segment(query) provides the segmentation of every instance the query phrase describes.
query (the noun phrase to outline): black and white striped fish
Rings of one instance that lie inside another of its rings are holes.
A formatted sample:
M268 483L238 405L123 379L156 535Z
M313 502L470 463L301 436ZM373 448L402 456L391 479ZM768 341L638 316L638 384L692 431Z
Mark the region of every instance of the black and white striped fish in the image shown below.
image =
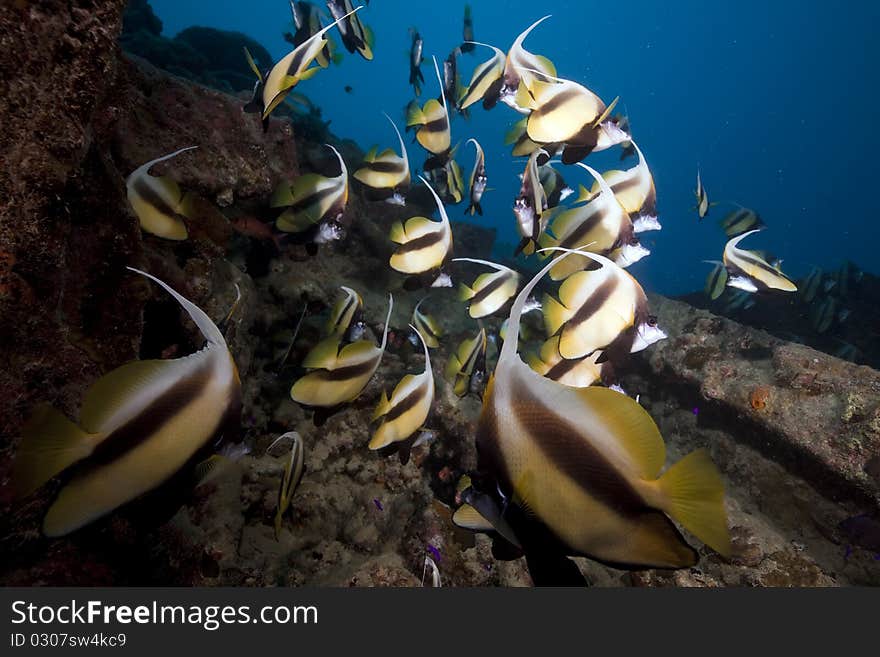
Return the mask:
M469 181L469 204L465 211L466 213L483 215L483 210L481 204L481 200L487 185L487 177L485 163L485 156L482 147L476 139L470 138L467 143L473 143L476 151L475 163Z
M344 286L339 287L346 295L332 306L328 320L325 326L324 336L335 337L347 341L356 341L360 339L364 332L363 311L363 300L360 294L351 288Z
M760 230L766 227L766 226L756 211L749 208L741 207L732 211L719 222L719 224L729 238L736 237L750 231Z
M364 7L353 8L351 0L327 0L326 4L332 16L339 24L339 28L343 44L350 53L358 52L365 60L369 61L373 59L372 48L375 42L372 30L362 22L355 12Z
M444 86L437 63L436 58L432 58L437 78L441 92L439 101L431 97L421 108L415 100L408 105L406 126L407 130L416 127L416 139L420 145L434 155L442 155L449 152L451 145L451 135L448 109Z
M399 245L390 259L390 266L397 272L417 275L439 270L452 252L453 241L451 228L446 211L438 195L425 179L420 177L423 183L427 186L434 198L440 215L440 221L434 221L426 217L417 216L409 219L405 222L397 222L393 224L390 233L390 240Z
M543 376L567 386L579 388L587 387L601 381L610 375L611 365L609 361L599 362L603 352L597 350L589 356L578 359L563 359L559 353L559 347L560 335L555 335L544 342L538 352L533 352L527 355L525 362L535 371Z
M482 101L484 108L489 109L497 102L498 91L502 83L502 76L506 55L499 49L493 46L476 42L469 42L475 45L480 45L492 49L494 54L490 59L476 67L469 84L463 91L461 96L457 100L458 111L464 111L474 103Z
M482 274L476 278L470 286L461 283L459 293L459 299L468 302L468 313L472 318L477 319L492 315L499 311L516 293L519 282L519 273L503 265L483 260L467 258L455 258L452 262L469 262L484 265L494 269L494 272Z
M537 162L539 157L548 155L545 150L537 150L530 155L523 174L520 191L514 202L513 210L517 223L517 230L521 238L515 254L522 252L528 255L534 252L539 239L546 227L547 220L542 218L548 207L546 195L540 180Z
M421 310L421 305L428 298L424 296L416 305L413 311L412 320L412 324L415 328L415 332L411 335L414 346L418 346L418 341L422 339L428 348L435 349L440 346L439 341L443 334L443 332L437 320L431 315ZM418 332L418 336L414 335Z
M77 530L168 481L220 433L237 431L240 425L241 385L236 366L221 332L206 313L162 281L144 271L127 268L157 283L182 306L206 339L206 345L197 353L176 359L134 361L113 370L96 381L86 392L77 425L49 406L40 407L24 427L13 467L13 486L19 495L29 494L76 463L77 471L63 487L44 518L42 531L48 536L61 536Z
M454 393L459 397L463 397L470 393L482 396L486 372L486 360L487 336L485 328L481 328L474 337L463 340L450 356L444 371L444 377L453 384Z
M185 152L199 147L191 146L152 160L139 167L126 178L127 197L139 220L141 228L146 232L170 240L184 240L189 236L185 222L186 212L184 195L175 181L167 176L151 176L148 171L155 165L173 158Z
M407 150L403 139L397 127L389 116L385 114L398 137L401 151L400 157L390 148L379 153L376 147L370 150L365 157L365 165L354 173L353 177L368 188L368 197L372 200L384 200L392 204L399 205L405 205L405 195L410 186L411 176Z
M280 537L282 521L304 473L305 462L304 455L304 442L297 432L293 431L282 435L278 440L285 438L291 438L292 442L289 457L282 476L276 501L276 513L274 521L275 534L276 540Z
M783 274L781 270L768 263L755 252L741 249L737 246L743 239L760 231L751 230L728 241L724 248L723 261L729 275L728 286L748 292L755 292L761 289L774 289L789 292L797 292L797 286Z

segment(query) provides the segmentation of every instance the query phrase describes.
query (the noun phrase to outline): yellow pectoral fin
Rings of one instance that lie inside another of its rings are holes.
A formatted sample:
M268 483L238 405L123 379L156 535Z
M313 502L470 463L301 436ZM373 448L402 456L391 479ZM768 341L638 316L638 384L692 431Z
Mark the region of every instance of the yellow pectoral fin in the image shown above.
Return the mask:
M657 482L667 504L666 511L699 539L726 558L731 552L731 545L724 499L724 488L720 473L704 448L689 454L669 468Z
M91 454L95 446L102 437L88 434L58 411L46 404L37 408L32 416L22 429L22 440L16 453L12 476L13 488L17 496L22 497L32 493L52 478L73 464Z
M494 528L489 521L484 518L475 508L468 504L464 504L457 509L453 515L452 520L456 526L473 531L484 532L494 531Z
M372 420L374 421L383 416L387 414L390 409L390 401L386 391L383 390L378 404L372 416Z
M549 295L545 294L542 301L542 307L546 330L548 335L552 336L556 334L563 325L569 319L569 310L558 301Z

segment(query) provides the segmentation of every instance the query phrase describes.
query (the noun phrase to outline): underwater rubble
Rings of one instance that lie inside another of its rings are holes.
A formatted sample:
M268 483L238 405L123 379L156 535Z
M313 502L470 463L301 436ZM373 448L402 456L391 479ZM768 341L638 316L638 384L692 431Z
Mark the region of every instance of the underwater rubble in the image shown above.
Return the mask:
M440 375L430 423L438 438L415 449L408 464L370 452L367 418L384 385L423 367L406 328L419 295L401 290L402 278L388 269L388 226L411 211L383 204L379 213L356 192L349 201L347 239L310 258L301 247L282 245L258 227L270 218L264 203L277 183L322 158L320 142L297 132L288 119L272 119L265 134L256 118L241 113L241 99L174 76L119 50L123 1L72 0L63 11L47 0L27 3L41 30L27 33L15 19L16 3L0 8L0 41L28 45L0 51L0 65L11 92L0 96L4 166L0 170L0 310L4 320L0 354L0 510L0 581L8 585L420 586L426 553L431 555L450 586L527 586L532 583L523 560L495 561L488 537L458 531L450 521L456 480L477 463L472 437L481 402L472 396L460 400ZM655 418L673 458L706 446L725 477L734 554L729 563L705 547L697 568L625 572L577 558L587 580L596 586L822 586L880 583L880 568L873 546L880 503L880 374L679 302L654 296L650 302L669 338L634 358L621 383ZM204 482L156 492L67 537L49 540L38 535L39 517L54 492L51 486L20 504L9 492L10 466L22 424L35 403L48 401L73 416L84 391L98 376L133 358L191 352L199 340L174 303L124 271L131 262L159 275L218 320L234 305L237 285L242 298L225 331L243 380L243 434L248 453ZM299 360L317 338L319 313L334 302L340 285L356 285L364 297L369 332L380 337L388 289L396 294L389 350L361 398L318 426L287 394ZM156 169L172 169L180 185L199 194L203 209L185 242L171 243L142 233L125 197L125 176L146 160L192 144L200 148ZM305 441L305 473L278 538L274 534L275 498L287 455L269 447L279 434L296 429ZM430 296L431 314L442 318L446 337L431 358L444 364L455 344L474 330L453 292L437 291ZM453 224L458 256L478 256L491 248L496 232L471 224ZM413 193L408 203L431 211L430 197ZM45 76L63 66L66 73L47 89ZM345 141L339 149L357 159L358 146ZM294 331L304 307L310 311L299 334Z

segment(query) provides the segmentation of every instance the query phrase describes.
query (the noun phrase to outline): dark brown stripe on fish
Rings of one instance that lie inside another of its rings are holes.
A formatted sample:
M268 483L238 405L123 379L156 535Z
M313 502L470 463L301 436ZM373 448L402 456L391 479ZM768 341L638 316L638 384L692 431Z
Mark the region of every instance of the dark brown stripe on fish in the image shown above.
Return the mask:
M746 252L741 252L734 255L735 257L757 267L762 270L776 277L785 278L780 272L764 261Z
M158 211L164 214L176 217L182 217L174 208L167 204L164 198L142 177L138 177L134 184L134 191L148 204Z
M578 242L591 232L604 218L605 215L604 208L597 207L594 211L581 222L577 226L571 233L560 242L560 246L567 248L573 248L578 246Z
M422 129L432 133L441 133L449 129L448 117L444 115L443 117L429 121L423 125Z
M305 50L304 50L297 53L292 59L287 71L287 76L294 76L298 73L300 68L303 64L305 55Z
M398 255L414 252L423 249L427 249L442 241L443 236L439 222L434 222L438 224L438 229L401 245L397 251Z
M366 167L371 171L378 173L402 173L406 170L402 163L383 161L374 161L376 162L367 163Z
M317 370L311 373L317 376L326 382L338 382L350 380L365 375L372 371L375 365L375 358L372 358L358 364L340 367L332 370Z
M548 370L544 376L549 379L557 381L570 372L582 361L579 359L565 359L563 358Z
M211 360L206 353L198 368L170 386L144 408L133 418L115 430L94 449L90 462L96 464L107 464L136 448L154 436L190 403L201 395L211 383L213 373ZM218 413L216 422L219 424L222 414ZM219 347L212 346L205 349L218 349Z
M583 491L606 506L624 515L631 516L645 511L646 505L637 492L620 472L588 441L578 437L589 430L589 426L578 426L551 410L532 401L528 403L513 404L512 411L516 419L528 433L535 446L565 475L578 485ZM514 376L512 383L513 389L510 398L518 400L534 400L533 394L526 385Z
M506 271L501 274L495 277L471 299L471 306L476 305L482 302L490 296L494 292L504 285L505 282L510 278Z
M313 205L319 205L324 200L338 194L340 190L338 185L332 185L311 193L288 207L295 213L300 212Z
M596 313L600 311L620 284L616 278L611 277L601 283L578 309L565 326L575 328L579 325L587 321Z
M561 108L566 103L580 95L580 92L576 89L570 89L557 94L546 103L537 109L540 114L547 114Z
M400 417L405 413L416 406L426 398L426 393L425 386L420 385L397 404L392 407L384 417L386 422L390 422Z

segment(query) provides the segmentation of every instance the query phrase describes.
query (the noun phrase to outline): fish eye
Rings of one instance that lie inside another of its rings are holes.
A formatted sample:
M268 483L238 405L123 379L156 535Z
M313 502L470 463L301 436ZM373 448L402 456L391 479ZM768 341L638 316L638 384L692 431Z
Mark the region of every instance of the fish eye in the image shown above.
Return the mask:
M656 327L658 319L656 315L649 315L647 319L647 324L652 327Z

